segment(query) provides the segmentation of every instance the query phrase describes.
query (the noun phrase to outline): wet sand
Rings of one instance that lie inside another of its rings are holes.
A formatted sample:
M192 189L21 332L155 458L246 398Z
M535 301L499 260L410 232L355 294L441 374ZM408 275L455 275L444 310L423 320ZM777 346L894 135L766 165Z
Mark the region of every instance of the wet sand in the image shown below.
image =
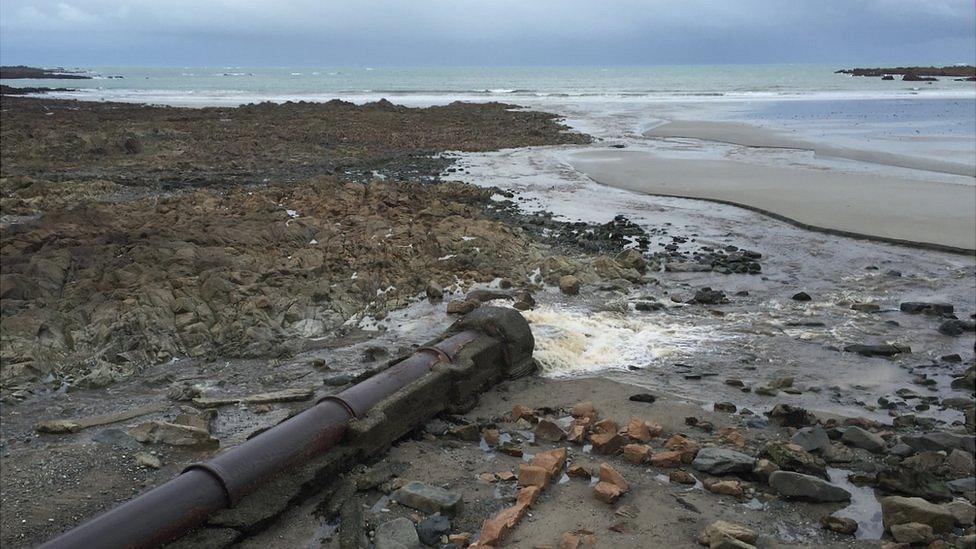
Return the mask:
M645 137L668 138L688 138L762 148L795 149L812 151L816 156L844 159L883 165L972 177L976 177L976 167L973 163L957 162L941 159L840 146L801 139L776 130L745 123L733 122L684 120L674 120L644 132ZM976 153L972 159L976 160Z
M863 174L750 164L724 159L680 159L641 151L593 150L570 155L569 164L601 184L649 194L705 199L746 207L790 221L807 228L886 241L916 244L938 249L972 252L976 246L976 186Z

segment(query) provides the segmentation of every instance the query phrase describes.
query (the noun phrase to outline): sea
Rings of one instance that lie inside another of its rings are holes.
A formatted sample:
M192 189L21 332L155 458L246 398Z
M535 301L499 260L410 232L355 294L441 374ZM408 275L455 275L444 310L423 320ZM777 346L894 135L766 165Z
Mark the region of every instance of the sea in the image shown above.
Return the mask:
M976 83L943 78L933 82L911 82L852 76L835 72L844 67L835 65L782 64L774 65L555 67L367 67L278 68L233 66L214 67L70 67L94 77L88 80L9 80L10 85L71 88L75 91L53 93L49 96L95 101L117 101L192 107L226 107L259 102L313 101L322 102L337 99L360 103L385 99L405 106L428 106L460 101L477 102L498 101L564 115L573 128L607 140L636 134L672 118L739 121L788 131L795 135L847 146L927 155L976 166Z
M436 103L457 100L482 100L533 101L543 98L575 98L582 101L624 100L645 101L718 101L811 99L942 98L976 98L974 83L942 78L935 82L884 81L878 78L854 77L834 72L844 67L833 65L782 64L776 65L557 67L340 67L326 68L210 67L92 67L72 68L95 76L90 80L64 80L59 85L79 89L72 96L88 99L144 102L187 105L232 105L260 101L321 101L338 98L354 101L368 101L383 98L402 103ZM15 85L52 86L52 80L17 80Z

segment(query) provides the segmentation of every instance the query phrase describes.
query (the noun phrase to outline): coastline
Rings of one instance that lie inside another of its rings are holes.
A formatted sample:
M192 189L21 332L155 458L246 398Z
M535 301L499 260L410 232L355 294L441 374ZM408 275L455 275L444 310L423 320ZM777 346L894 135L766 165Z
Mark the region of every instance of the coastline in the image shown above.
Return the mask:
M173 263L124 255L123 275L141 263L205 270L255 250L254 234L286 235L259 251L275 287L296 273L281 290L309 298L295 308L289 295L265 295L256 315L282 314L288 324L324 303L343 306L324 320L349 319L337 333L286 333L284 340L309 346L245 358L212 352L127 373L126 377L58 394L53 385L6 409L19 414L3 428L14 467L3 467L5 497L12 506L4 536L11 544L38 541L125 495L152 486L201 457L198 449L134 443L124 429L143 420L168 421L194 410L173 389L223 396L315 385L311 392L328 393L424 341L451 318L451 306L484 300L509 304L529 291L538 359L559 361L571 379L523 378L489 392L471 413L437 420L524 437L525 426L504 418L514 404L526 404L562 420L572 405L587 398L622 426L633 415L660 422L668 433L757 455L766 442L788 442L796 429L764 418L778 404L789 404L898 437L924 429L973 431L950 379L966 367L944 357L971 356L972 337L947 337L937 330L944 318L900 313L897 302L911 299L955 303L961 319L972 317L971 257L822 237L749 212L696 200L663 199L598 185L564 161L573 153L622 154L565 131L558 116L521 117L512 109L510 127L499 128L493 107L456 106L424 113L436 136L426 148L407 136L387 137L389 121L415 113L384 102L360 108L334 103L331 108L373 118L376 124L340 128L367 136L334 164L312 165L314 139L288 144L291 133L274 134L276 150L289 153L271 182L234 181L255 168L226 157L220 143L197 145L195 162L174 173L188 188L149 188L161 198L72 195L41 204L28 195L18 207L41 210L38 226L72 233L81 215L61 212L82 203L85 220L98 213L92 241L105 229L124 236L127 249L174 248ZM706 488L722 477L695 472L688 487L669 480L675 468L628 463L622 456L595 456L582 447L571 447L570 456L591 468L606 459L635 485L616 508L597 501L585 479L556 482L513 538L516 542L547 543L572 528L596 528L600 539L613 545L692 545L695 534L718 518L746 522L766 538L830 546L878 546L878 518L843 504L795 505L774 494L760 470L724 480L736 495ZM406 464L392 481L351 493L365 531L393 516L412 517L410 509L388 503L394 482L419 478L463 493L470 511L452 524L472 533L505 502L508 484L483 480L482 473L518 467L522 459L486 452L475 442L427 424L368 465ZM51 147L52 171L116 179L135 172L153 181L156 169L114 171L156 153L164 161L174 148L150 128L136 128L139 147L127 145L128 134L83 138L105 127L82 118L75 129L90 148L82 166L69 164ZM246 546L322 541L323 520L318 513L349 492L327 490L288 510L289 519L260 525L268 531L207 529ZM309 402L222 407L207 428L227 446L282 420ZM83 415L148 402L165 404L168 410L92 433L34 434L33 420ZM204 125L247 124L244 113L259 114L267 124L280 122L279 107L267 105L235 110L189 113L188 130ZM242 304L262 301L249 273L221 279L208 272L207 307L225 307L212 295L241 292ZM916 353L887 359L842 352L844 345L882 340L910 344ZM816 520L843 508L862 524L862 540L822 530ZM44 478L65 472L78 493L93 496L69 512ZM841 476L899 469L856 447ZM583 375L571 369L585 359L573 341L586 341L613 361ZM727 258L747 252L761 261L760 272L731 272ZM319 258L312 244L352 240L353 250ZM300 182L315 170L332 170L357 182ZM155 240L176 226L195 229L188 243ZM162 469L135 464L131 451L151 448ZM625 399L642 387L661 399L652 407ZM929 393L923 410L903 390L923 383ZM484 123L498 135L457 136L453 123L472 130ZM646 247L638 257L617 254L620 246L643 241ZM153 288L145 308L164 309L170 302ZM444 300L422 283L431 272L440 278ZM725 426L746 438L741 446L712 431ZM610 242L593 268L590 241ZM591 333L574 333L581 314L594 322ZM464 150L416 163L428 150ZM3 166L44 176L33 162ZM531 454L554 445L534 441L519 442ZM280 111L314 112L323 106L287 105ZM565 276L577 277L577 294L562 290ZM412 260L422 249L428 261L397 266L403 256ZM171 303L180 323L190 300ZM802 289L814 298L802 303L789 297ZM28 465L46 453L41 475ZM640 507L633 517L613 513L629 506ZM853 307L864 302L878 308L869 314ZM386 279L392 262L402 277ZM39 109L32 124L48 124ZM331 227L338 218L344 225L341 236ZM58 270L54 254L44 273ZM399 184L400 179L422 179L423 184ZM644 122L623 118L619 128ZM650 443L664 455L663 438ZM904 417L913 420L908 428L893 421ZM492 213L492 201L510 212ZM32 527L17 525L28 515Z
M905 180L881 176L859 175L794 168L753 165L732 160L686 159L670 158L648 152L617 150L597 150L572 154L570 164L600 183L647 194L709 200L755 210L803 227L839 235L873 239L880 241L971 254L976 250L976 221L972 206L976 201L976 186L958 185Z

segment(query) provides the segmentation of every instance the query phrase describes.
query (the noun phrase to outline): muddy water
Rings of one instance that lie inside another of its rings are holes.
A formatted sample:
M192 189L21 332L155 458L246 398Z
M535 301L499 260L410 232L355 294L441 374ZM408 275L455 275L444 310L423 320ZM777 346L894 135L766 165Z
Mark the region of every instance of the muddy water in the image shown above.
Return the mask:
M940 301L954 304L959 318L969 318L976 310L976 264L971 257L852 239L804 230L740 208L694 200L648 196L598 185L572 166L573 155L606 148L610 141L632 147L662 147L641 137L641 130L654 122L631 111L618 115L571 112L570 124L595 132L607 141L590 145L533 148L459 156L460 171L445 176L518 193L516 201L524 211L551 211L558 219L604 223L621 213L651 232L651 252L671 243L673 237L689 238L682 250L733 245L763 253L761 275L729 275L695 272L659 272L653 282L624 296L584 287L581 297L567 299L554 289L537 296L541 306L527 314L536 335L539 359L547 376L603 376L649 389L674 393L704 403L729 401L759 412L778 402L788 402L823 412L888 420L890 412L879 404L879 398L888 399L898 414L915 413L948 422L961 420L962 413L923 401L927 397L962 396L947 385L966 366L944 362L939 357L958 353L967 362L973 354L973 336L949 337L938 334L936 318L903 314L897 309L902 301ZM896 343L910 346L914 352L891 358L865 357L840 350L854 343ZM741 379L748 387L787 377L794 378L794 393L763 397L726 384L726 379ZM663 145L705 158L745 152L726 144L711 146L688 142ZM731 302L712 306L682 304L704 285L725 291ZM656 312L635 311L635 299L653 297L667 306ZM880 311L866 314L850 309L857 302L878 304ZM813 296L810 302L796 302L790 297L801 290ZM906 399L895 394L899 389L912 391Z

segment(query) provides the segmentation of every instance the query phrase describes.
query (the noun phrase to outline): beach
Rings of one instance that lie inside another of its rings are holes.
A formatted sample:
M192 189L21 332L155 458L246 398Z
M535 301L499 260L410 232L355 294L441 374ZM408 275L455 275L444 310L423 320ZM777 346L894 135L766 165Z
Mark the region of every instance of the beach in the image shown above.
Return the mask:
M436 413L399 403L415 424L339 472L320 464L276 480L183 539L186 546L365 547L395 518L433 531L431 544L460 546L498 534L510 547L583 546L637 547L710 545L715 521L737 522L757 546L880 547L890 532L890 496L924 498L949 513L939 537L960 547L972 539L972 508L973 372L976 302L976 91L971 83L942 80L922 89L799 67L740 68L487 70L212 69L97 69L121 78L82 80L76 91L2 98L3 317L2 544L33 546L145 490L395 365L479 311L515 308L531 329L536 372L499 381L458 402L459 385L438 390ZM443 525L442 514L397 498L415 480L463 499L464 507ZM530 506L520 499L532 469L563 452ZM495 523L508 509L520 509L515 526ZM604 463L628 482L608 487ZM823 490L789 496L800 485ZM195 443L176 437L192 426ZM771 480L777 470L797 486Z

